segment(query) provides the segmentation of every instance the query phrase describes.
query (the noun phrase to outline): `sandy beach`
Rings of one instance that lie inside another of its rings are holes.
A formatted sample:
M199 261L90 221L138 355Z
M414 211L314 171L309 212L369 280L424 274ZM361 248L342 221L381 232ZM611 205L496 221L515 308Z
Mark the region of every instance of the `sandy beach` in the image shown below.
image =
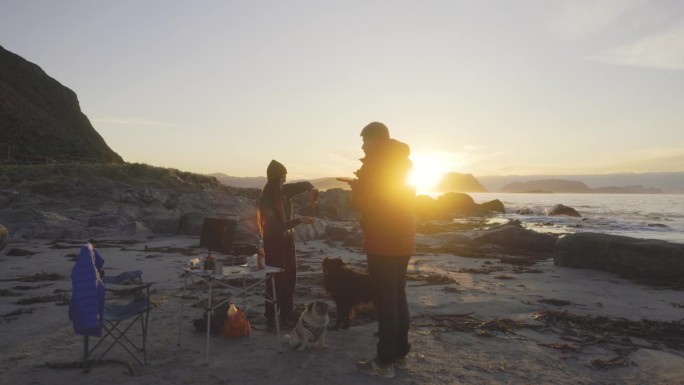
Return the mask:
M376 325L370 313L360 311L349 330L328 331L328 349L311 348L299 353L285 347L278 353L276 333L264 331L259 315L264 307L261 292L249 297L247 313L255 329L248 338L227 339L219 335L212 336L210 362L205 361L205 335L194 331L191 320L202 317L200 298L181 298L183 282L180 268L192 258L206 255L196 236L173 236L138 239L97 239L95 246L104 258L106 275L115 275L124 270L142 269L144 281L154 281L148 341L148 366L140 367L118 347L107 354L106 361L85 374L77 365L81 361L83 338L74 333L67 314L71 288L70 272L82 242L38 240L10 242L0 255L2 300L0 304L2 347L0 354L0 384L278 384L374 384L379 383L420 384L684 384L684 351L680 332L678 340L667 340L667 328L684 319L684 298L681 291L656 288L635 283L605 272L557 267L550 259L526 266L503 263L498 259L467 258L450 254L421 253L410 260L408 290L411 315L409 370L397 370L397 377L389 381L356 373L355 360L374 357ZM327 299L334 321L334 301L324 292L320 264L325 256L339 256L354 268L365 269L365 256L358 251L321 240L298 243L298 283L295 301L300 307L314 299ZM60 275L56 280L25 282L24 278L47 273ZM443 236L418 236L419 245L438 245ZM46 302L21 305L16 301L47 296ZM180 323L182 335L178 346L179 313L184 300L186 312ZM650 337L639 336L638 329L651 329Z

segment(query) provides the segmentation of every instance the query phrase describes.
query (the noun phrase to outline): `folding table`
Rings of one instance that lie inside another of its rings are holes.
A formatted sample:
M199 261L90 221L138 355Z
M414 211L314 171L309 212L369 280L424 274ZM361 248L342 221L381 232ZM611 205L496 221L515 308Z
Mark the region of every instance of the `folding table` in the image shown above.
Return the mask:
M273 289L271 297L267 297L266 300L274 304L277 315L278 311L276 297L274 275L283 271L281 268L267 266L263 269L257 270L252 270L246 266L224 266L223 270L223 274L216 274L212 271L208 271L188 268L181 268L184 273L183 298L186 296L188 278L194 283L196 278L206 281L208 285L208 291L205 310L207 314L206 347L206 361L209 362L210 341L211 327L211 312L231 299L226 299L214 304L212 301L212 288L216 281L223 281L233 279L242 279L243 285L240 287L224 284L226 289L237 296L243 296L243 311L246 311L247 305L247 294L253 292L269 279L271 280L271 285ZM279 353L282 351L280 334L280 327L278 317L276 316L275 321L278 349ZM184 300L181 304L181 310L179 320L178 341L178 345L180 345L184 307ZM255 280L248 284L247 279ZM202 288L196 288L191 291L199 290Z

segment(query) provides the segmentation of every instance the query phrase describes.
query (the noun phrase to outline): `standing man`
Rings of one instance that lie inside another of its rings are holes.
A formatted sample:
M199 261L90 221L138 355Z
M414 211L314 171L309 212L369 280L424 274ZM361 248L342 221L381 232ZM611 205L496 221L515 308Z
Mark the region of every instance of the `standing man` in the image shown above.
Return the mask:
M371 122L361 132L365 156L361 161L363 166L355 172L357 178L351 181L351 205L362 214L360 220L363 236L363 248L367 255L368 268L374 291L379 333L376 357L371 360L364 360L357 362L357 369L363 373L392 379L395 375L394 368L406 369L406 357L411 347L408 341L409 313L405 289L407 268L409 260L414 251L415 231L414 203L416 190L406 183L413 166L409 158L410 151L409 146L390 137L387 126L378 122Z

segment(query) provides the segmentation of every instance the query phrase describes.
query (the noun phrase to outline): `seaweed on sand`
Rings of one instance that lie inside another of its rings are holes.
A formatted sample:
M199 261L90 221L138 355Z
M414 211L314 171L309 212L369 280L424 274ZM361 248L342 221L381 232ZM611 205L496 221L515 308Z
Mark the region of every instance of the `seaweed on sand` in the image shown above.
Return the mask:
M625 346L639 346L629 338L638 338L656 345L660 345L677 350L684 351L684 320L676 321L659 321L643 319L638 321L634 321L623 318L611 318L602 316L582 315L573 314L566 311L545 310L534 314L534 319L544 323L546 327L553 327L563 333L566 339L575 341L585 345L602 343L602 342ZM578 334L577 330L584 332Z
M49 296L44 296L32 297L23 299L16 301L16 304L23 305L33 304L38 303L57 302L56 305L68 305L70 302L70 298L63 293L59 293L61 294L57 294Z
M484 265L479 268L463 268L458 270L459 273L480 274L489 274L495 272L499 272L504 270L506 269L502 266L487 264L488 265Z
M501 318L485 321L483 321L471 316L472 312L464 314L457 314L435 315L431 316L432 320L437 323L431 326L442 326L452 330L464 332L472 332L480 336L493 336L495 331L506 333L513 333L514 330L524 325L524 321L517 321L507 318Z
M572 304L572 302L566 300L552 299L540 299L537 301L541 303L550 304L556 306L568 306Z
M26 282L32 282L53 281L57 281L65 279L65 276L57 273L52 273L41 272L31 276L23 277L19 281Z
M24 309L18 309L8 313L1 315L2 321L5 323L18 319L18 316L22 314L30 314L34 312L35 308L28 308Z
M40 272L42 273L37 273L31 276L19 276L19 278L14 278L4 279L0 280L0 282L18 281L25 282L36 282L53 281L57 281L65 279L63 275L56 273L52 273Z
M423 284L416 284L410 285L413 287L419 286L440 285L445 285L455 283L455 279L443 274L428 274L412 273L412 272L407 274L406 281L427 281Z

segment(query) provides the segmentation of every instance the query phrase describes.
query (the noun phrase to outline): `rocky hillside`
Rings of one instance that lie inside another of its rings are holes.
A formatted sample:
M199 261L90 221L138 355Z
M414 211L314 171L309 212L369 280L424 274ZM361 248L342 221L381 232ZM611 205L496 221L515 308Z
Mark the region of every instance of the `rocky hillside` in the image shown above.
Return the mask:
M255 214L255 201L259 190L229 188L222 185L214 178L196 174L138 164L108 165L35 165L1 166L0 181L0 224L4 225L13 239L38 238L57 239L61 238L82 239L105 237L122 237L157 233L166 234L184 233L199 234L204 216L234 215L252 222ZM255 231L253 224L248 224L241 229L247 234Z
M234 241L254 244L258 236L256 224L256 202L261 189L236 188L223 185L214 177L141 164L108 165L104 164L65 164L61 165L0 165L0 225L5 226L8 237L12 239L61 239L120 238L158 234L181 234L200 235L204 217L222 217L239 219ZM315 213L308 213L323 219L314 226L299 226L297 236L303 240L318 237L325 232L326 219L339 220L350 217L347 193L341 190L320 193L318 207ZM308 194L302 194L302 203L294 206L298 214L309 205Z
M228 175L224 173L214 173L208 175L216 178L218 181L227 186L245 188L256 188L261 189L265 185L267 181L266 177L261 176L257 177L236 177ZM340 182L334 177L326 177L310 180L309 180L315 187L322 191L338 188L349 190L349 184L345 182ZM292 180L293 183L300 180Z
M82 113L75 93L48 75L38 66L7 50L0 46L0 163L26 164L74 161L92 163L123 163L123 159L108 146L103 139L95 130L86 116Z

